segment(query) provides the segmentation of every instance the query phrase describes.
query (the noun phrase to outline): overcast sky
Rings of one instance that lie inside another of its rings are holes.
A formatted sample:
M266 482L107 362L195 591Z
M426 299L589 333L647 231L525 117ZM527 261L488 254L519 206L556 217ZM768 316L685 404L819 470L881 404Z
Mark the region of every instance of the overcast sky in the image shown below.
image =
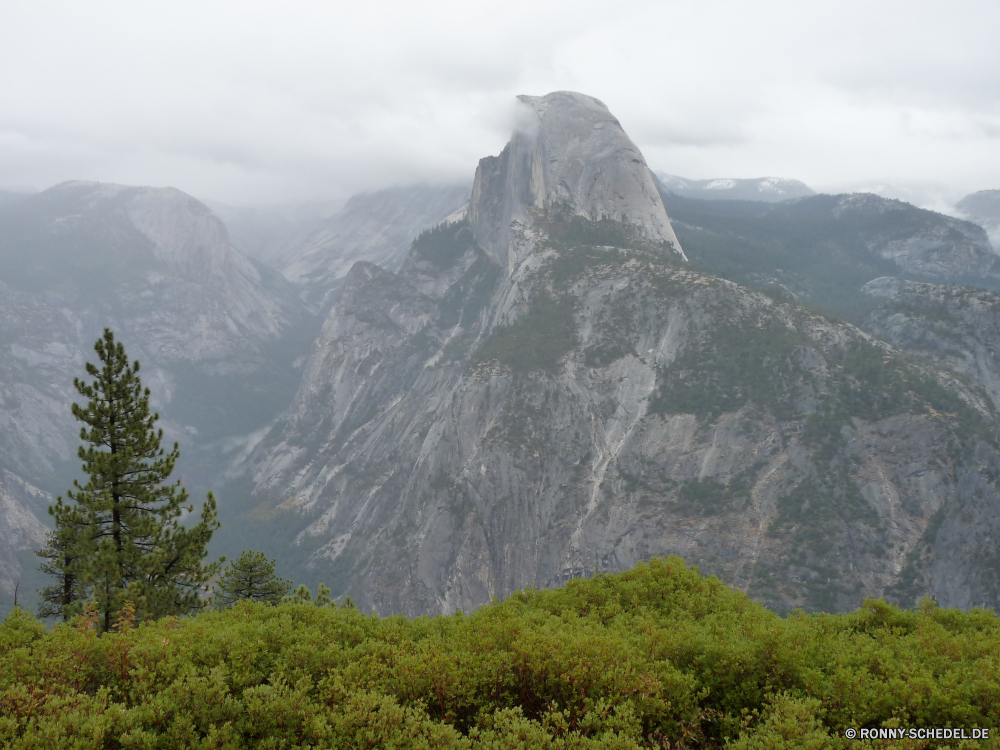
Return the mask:
M1000 2L771 2L487 1L359 2L73 1L0 1L0 187L44 188L69 178L178 187L194 195L239 204L342 198L358 191L419 181L470 181L479 157L499 152L509 135L515 94L570 89L596 96L608 105L654 169L691 178L777 176L800 178L818 190L876 188L911 195L925 205L1000 185Z

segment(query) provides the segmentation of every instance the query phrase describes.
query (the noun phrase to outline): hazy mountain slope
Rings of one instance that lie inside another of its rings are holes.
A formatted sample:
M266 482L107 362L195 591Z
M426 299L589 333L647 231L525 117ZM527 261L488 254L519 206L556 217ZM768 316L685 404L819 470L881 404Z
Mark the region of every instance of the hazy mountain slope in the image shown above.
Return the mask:
M957 203L955 207L961 214L970 220L984 227L991 238L994 247L1000 252L1000 190L983 190L966 196Z
M996 417L989 399L939 370L911 361L857 329L685 267L680 256L642 221L589 220L573 202L541 192L533 159L513 159L538 148L523 133L514 135L505 160L491 157L480 164L469 222L447 225L418 239L398 274L361 262L352 269L316 343L293 407L252 453L246 469L258 503L243 520L242 538L293 546L286 560L299 560L306 574L387 613L465 610L524 586L545 586L594 570L620 570L652 555L677 553L778 608L847 609L869 596L889 595L909 603L926 590L951 607L997 602L998 570L985 562L995 551L1000 457L989 426ZM624 184L642 184L642 172L625 177ZM581 119L591 115L590 102L581 102ZM597 191L587 200L612 203ZM567 153L550 141L549 154Z
M742 200L776 202L813 195L814 191L805 184L798 180L777 177L745 178L741 179L725 178L695 180L659 172L655 174L663 188L685 198L708 200Z
M205 434L231 434L230 430L254 429L260 412L281 408L294 373L289 364L303 347L300 337L312 338L310 319L281 275L240 254L231 246L223 223L203 204L177 190L138 188L90 183L66 183L0 210L0 279L35 303L46 305L72 330L80 357L91 356L90 348L104 326L110 326L126 344L131 356L141 359L162 406L178 392L186 395L169 413L181 423L176 428L190 428ZM236 424L220 424L220 418L235 419Z
M880 305L865 319L864 328L880 338L902 348L931 357L954 371L987 396L994 410L1000 410L1000 293L973 288L913 282L891 277L882 277L869 282L862 289Z
M0 205L2 205L18 201L30 195L30 193L4 190L0 190Z
M203 204L177 190L138 188L90 183L64 183L0 211L0 276L6 283L55 305L63 305L83 314L116 322L119 330L134 330L163 359L249 361L257 354L263 341L276 338L298 312L287 283L232 249L223 223ZM197 324L180 325L182 319Z
M287 279L299 288L300 298L312 309L326 312L343 278L355 262L364 261L373 263L389 270L397 269L414 238L422 231L436 224L462 207L469 199L469 185L419 186L393 188L352 197L337 214L291 237L274 256L276 264Z
M214 201L204 201L224 223L233 245L242 253L273 267L277 265L287 243L295 237L306 235L320 223L330 218L343 208L343 201L303 201L284 204L257 206L232 206Z
M221 221L199 202L179 191L86 183L67 183L0 208L0 373L0 469L8 472L0 488L17 500L14 483L30 483L52 495L64 492L80 468L75 456L80 428L70 415L70 404L79 397L72 384L75 377L85 377L84 362L96 360L92 347L104 326L112 328L131 356L143 364L141 374L164 421L168 440L181 440L183 449L181 472L192 489L213 483L212 475L221 470L204 448L213 440L261 428L288 404L297 376L291 361L304 350L299 338L310 335L310 322L284 278L234 251ZM0 535L0 569L5 555L25 534ZM23 506L19 517L49 523L42 508ZM21 560L29 569L38 564L30 554ZM0 574L0 587L9 590L6 579ZM24 529L39 526L24 520Z
M818 195L778 204L743 201L708 201L683 198L664 190L663 199L677 232L695 266L757 288L785 290L800 300L858 324L875 304L859 290L863 284L881 275L903 275L918 279L997 285L1000 262L980 226L873 195Z

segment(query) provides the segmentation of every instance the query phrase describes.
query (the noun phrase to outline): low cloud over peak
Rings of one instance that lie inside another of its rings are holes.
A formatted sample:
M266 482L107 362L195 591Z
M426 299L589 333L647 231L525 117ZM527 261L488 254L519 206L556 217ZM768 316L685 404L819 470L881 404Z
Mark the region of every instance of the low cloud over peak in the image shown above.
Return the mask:
M362 5L305 3L296 6L179 2L130 5L97 1L85 5L60 0L0 7L0 189L28 185L38 188L76 178L135 184L174 185L188 192L236 204L336 198L393 184L469 180L480 156L499 152L516 122L515 95L569 89L594 96L608 104L654 168L691 177L790 175L818 188L868 180L947 183L959 194L1000 186L1000 53L990 34L1000 26L1000 6L985 0L923 10L910 4L849 2L828 10L785 2L688 4L621 2L609 18L607 6L586 0L573 4L512 2L430 2L411 7L382 1Z

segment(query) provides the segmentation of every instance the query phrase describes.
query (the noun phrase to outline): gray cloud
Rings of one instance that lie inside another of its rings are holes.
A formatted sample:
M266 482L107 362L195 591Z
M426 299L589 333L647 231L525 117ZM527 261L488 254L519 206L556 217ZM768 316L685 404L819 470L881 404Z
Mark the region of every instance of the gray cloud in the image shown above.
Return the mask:
M126 2L40 0L0 5L0 186L46 185L77 178L179 187L194 194L237 203L340 197L397 182L470 180L478 158L499 152L515 120L514 95L564 89L584 91L606 102L655 168L692 177L783 175L802 179L820 190L877 185L940 184L959 194L1000 185L1000 50L991 38L1000 24L1000 5L986 0L940 4L902 3L689 2L568 3L485 0L406 4L381 0L365 3Z

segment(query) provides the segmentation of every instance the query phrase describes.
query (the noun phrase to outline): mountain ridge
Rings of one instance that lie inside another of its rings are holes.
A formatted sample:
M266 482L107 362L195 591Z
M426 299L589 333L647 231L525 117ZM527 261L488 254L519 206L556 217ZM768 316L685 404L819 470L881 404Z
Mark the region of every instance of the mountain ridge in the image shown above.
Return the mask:
M683 197L706 200L750 200L768 202L777 202L814 195L814 191L803 182L790 178L772 177L750 178L721 178L694 180L657 171L654 176L662 188Z
M381 612L426 613L466 610L525 586L549 586L589 571L619 571L653 555L678 554L776 608L849 609L866 596L887 596L909 603L926 591L953 607L995 600L995 575L978 561L989 540L975 534L975 518L985 530L999 496L992 473L1000 458L987 426L996 417L991 401L936 362L915 361L860 329L697 270L640 221L621 220L551 201L542 155L561 150L538 135L515 132L502 154L481 161L468 219L440 227L417 240L397 273L359 262L349 273L310 357L294 406L250 454L244 472L255 496L244 539L280 528L303 572ZM857 212L898 209L848 198L817 197L831 221L856 221ZM611 117L596 100L581 100L581 120ZM938 545L965 532L977 540L969 545ZM899 253L879 260L899 268Z

